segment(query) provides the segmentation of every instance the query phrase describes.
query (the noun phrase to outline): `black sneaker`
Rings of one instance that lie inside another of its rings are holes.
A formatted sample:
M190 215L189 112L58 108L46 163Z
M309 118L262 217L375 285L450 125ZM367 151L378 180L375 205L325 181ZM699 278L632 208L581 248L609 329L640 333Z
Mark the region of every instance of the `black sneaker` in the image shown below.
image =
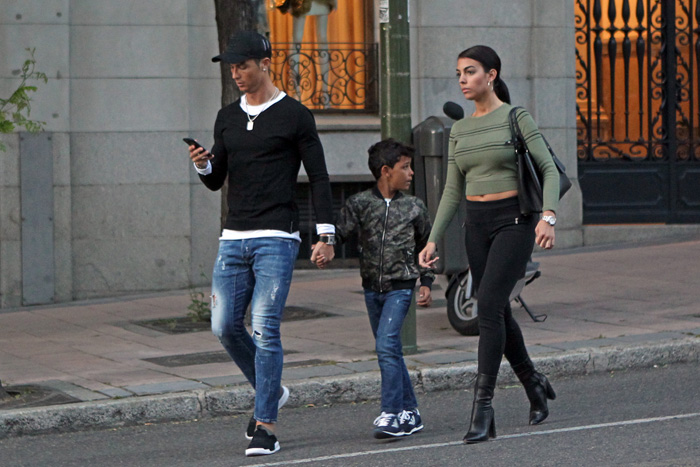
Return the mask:
M405 435L410 435L423 429L424 428L420 414L417 408L403 411L398 415L399 420L399 424L401 428Z
M275 435L265 428L264 426L260 425L255 431L252 439L246 451L246 456L259 456L272 454L280 450L280 445Z
M405 434L400 427L399 420L396 414L382 412L380 416L375 419L374 424L376 427L374 430L374 437L378 439L384 439L403 436Z
M289 389L283 385L280 389L280 396L278 402L278 410L281 409L288 400L289 396ZM246 439L251 440L253 438L256 426L256 421L254 417L255 416L251 416L245 435Z
M252 416L251 416L245 435L246 439L251 440L252 440L255 431L256 425L256 419Z

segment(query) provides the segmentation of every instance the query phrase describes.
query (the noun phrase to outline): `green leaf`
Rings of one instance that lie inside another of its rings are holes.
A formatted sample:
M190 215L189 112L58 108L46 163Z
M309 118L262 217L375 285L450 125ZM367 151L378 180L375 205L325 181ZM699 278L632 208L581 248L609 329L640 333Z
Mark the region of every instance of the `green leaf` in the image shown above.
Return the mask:
M6 120L2 119L4 120L0 120L0 133L4 133L5 134L10 133L15 130L15 126L12 121Z
M26 123L26 118L19 112L13 112L12 115L12 119L16 126L22 126Z
M28 121L28 123L26 127L28 131L32 133L36 133L44 130L43 129L43 128L46 124L46 122L40 121Z
M27 48L30 58L24 61L21 70L20 81L15 91L14 90L8 99L0 99L0 133L9 133L14 131L18 128L23 127L28 131L35 132L41 131L46 123L41 121L34 121L29 119L31 110L31 98L29 93L37 92L37 86L27 85L27 80L32 79L40 80L46 83L48 79L45 73L35 71L35 66L36 62L34 56L35 49L31 48ZM6 146L2 145L0 150L4 151Z
M22 87L20 88L19 88L13 93L9 99L9 102L14 105L17 105L22 103L28 100L29 99L26 93L25 92L23 87Z

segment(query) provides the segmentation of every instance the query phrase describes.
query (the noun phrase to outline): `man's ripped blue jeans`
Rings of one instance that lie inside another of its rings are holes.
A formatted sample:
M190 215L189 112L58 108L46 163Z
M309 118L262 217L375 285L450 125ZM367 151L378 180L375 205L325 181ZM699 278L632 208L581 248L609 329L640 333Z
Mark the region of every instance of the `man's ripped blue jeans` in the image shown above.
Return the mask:
M255 390L255 420L266 423L274 423L277 419L279 393L283 362L283 353L280 336L281 318L291 283L294 264L300 244L296 240L267 237L241 240L221 240L212 278L212 331L219 339L226 350ZM254 335L250 335L244 324L245 312L251 305L252 329Z

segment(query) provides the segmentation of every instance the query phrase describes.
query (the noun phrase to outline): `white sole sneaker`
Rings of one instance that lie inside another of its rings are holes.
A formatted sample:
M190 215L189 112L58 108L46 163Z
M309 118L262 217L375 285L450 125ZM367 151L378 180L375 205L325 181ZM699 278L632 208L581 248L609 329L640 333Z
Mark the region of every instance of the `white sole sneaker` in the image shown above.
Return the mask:
M258 456L269 455L278 452L280 449L280 444L275 435L263 426L258 426L251 442L245 452L246 456Z
M289 389L285 386L281 386L282 394L278 401L278 410L284 406L288 400L290 393ZM248 434L251 430L251 424L253 433L255 429L255 420L252 416L249 422L249 425L246 430L245 438L252 441L252 435Z
M273 450L269 450L264 448L250 448L246 449L246 456L250 457L254 456L258 456L274 454L280 450L280 446L279 442L275 442Z
M281 386L282 392L282 394L279 399L278 402L278 410L282 408L286 403L288 400L290 393L289 389L285 386Z

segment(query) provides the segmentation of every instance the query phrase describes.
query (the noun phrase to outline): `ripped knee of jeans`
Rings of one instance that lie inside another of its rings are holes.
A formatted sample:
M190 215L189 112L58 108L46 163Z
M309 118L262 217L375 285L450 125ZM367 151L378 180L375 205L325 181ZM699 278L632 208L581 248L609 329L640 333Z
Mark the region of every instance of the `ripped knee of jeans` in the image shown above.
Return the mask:
M252 337L258 349L271 349L275 347L276 342L273 334L270 329L263 326L256 326L254 325L252 329Z

